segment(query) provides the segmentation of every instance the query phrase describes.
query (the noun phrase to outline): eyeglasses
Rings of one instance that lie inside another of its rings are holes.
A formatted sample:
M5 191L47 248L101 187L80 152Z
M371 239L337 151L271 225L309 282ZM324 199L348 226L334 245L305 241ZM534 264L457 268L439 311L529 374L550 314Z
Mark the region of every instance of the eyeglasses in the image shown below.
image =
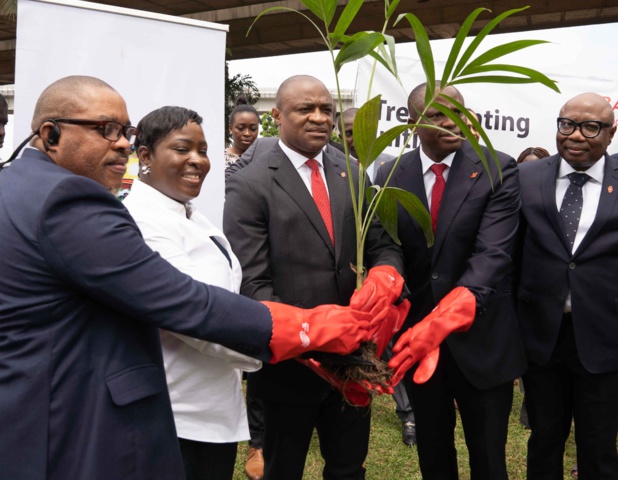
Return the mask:
M123 135L132 146L136 139L138 132L136 127L128 125L123 125L115 121L99 120L76 119L66 118L61 118L59 119L54 119L55 122L86 126L95 126L102 127L99 131L105 139L114 142L118 141Z
M604 122L591 120L578 122L566 117L558 117L557 124L558 131L563 135L568 136L574 133L575 129L579 127L581 134L587 138L594 138L598 136L603 128L608 128L613 126Z

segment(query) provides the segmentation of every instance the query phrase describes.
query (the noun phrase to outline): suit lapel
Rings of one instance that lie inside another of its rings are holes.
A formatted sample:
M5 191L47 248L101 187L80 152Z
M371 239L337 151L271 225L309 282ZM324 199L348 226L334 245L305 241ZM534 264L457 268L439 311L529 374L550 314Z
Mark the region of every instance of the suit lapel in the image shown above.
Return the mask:
M345 163L334 157L323 153L323 162L331 207L333 226L335 241L335 258L339 260L341 253L346 206L351 201L349 186L349 180ZM324 231L326 232L325 226Z
M321 215L309 191L294 166L281 149L277 146L276 150L277 154L273 154L269 159L269 168L274 170L273 178L278 185L283 189L305 214L317 232L326 244L333 255L335 254L331 240ZM332 211L333 221L335 217L335 211ZM337 238L336 229L335 231L335 238Z
M539 161L547 161L547 167L541 173L540 179L542 202L547 216L570 257L570 245L566 235L563 223L559 213L559 207L556 202L556 183L561 160L560 156L556 155Z
M428 210L427 198L422 168L422 164L418 148L402 157L397 167L388 186L405 190L413 194L420 200L424 207ZM411 225L420 237L424 239L424 234L420 226L403 207L399 204L398 213L398 222L400 226L404 222Z
M408 191L416 195L423 204L426 209L428 209L427 198L425 188L421 161L418 149L415 149L406 159L402 158L397 168L401 171L394 174L389 186L400 188Z
M605 168L602 188L595 218L590 228L582 240L575 253L576 254L583 252L595 236L607 222L612 211L613 211L618 193L618 162L605 153Z
M480 159L476 157L473 158L467 155L462 147L456 154L449 173L441 204L436 228L433 254L434 260L438 254L457 213L463 204L470 190L479 179L487 175Z

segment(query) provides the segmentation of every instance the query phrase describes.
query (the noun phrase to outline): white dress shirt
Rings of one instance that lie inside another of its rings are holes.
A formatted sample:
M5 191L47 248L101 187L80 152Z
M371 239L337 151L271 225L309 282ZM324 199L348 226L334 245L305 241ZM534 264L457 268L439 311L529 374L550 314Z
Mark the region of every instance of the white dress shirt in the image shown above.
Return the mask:
M433 188L435 183L436 175L430 168L432 166L436 163L425 154L421 147L419 151L422 165L423 178L427 199L428 209L431 213L431 200ZM449 174L456 152L453 152L444 158L440 163L447 166L443 173L445 184L448 179Z
M592 166L581 173L586 173L591 177L582 187L582 195L583 199L582 210L579 223L573 245L572 253L575 253L592 224L595 218L599 203L603 183L605 163L605 158L604 156ZM570 181L567 175L577 171L561 158L556 184L556 207L559 212L563 201ZM565 305L565 313L571 312L571 295L569 291Z
M248 424L245 403L241 388L239 368L246 371L255 371L261 367L261 362L216 344L161 330L161 339L167 380L178 436L185 439L215 443L226 443L249 439ZM136 179L129 195L123 202L135 220L147 244L175 267L199 281L238 293L242 277L240 265L223 233L193 207L191 218L187 220L185 206ZM211 235L228 251L232 265L212 240Z
M305 163L310 158L305 157L286 146L280 139L278 144L297 170L303 182L307 187L312 196L311 177L312 169ZM317 162L319 166L319 171L322 177L325 186L328 194L328 187L325 176L323 164L323 152L321 151L314 158Z

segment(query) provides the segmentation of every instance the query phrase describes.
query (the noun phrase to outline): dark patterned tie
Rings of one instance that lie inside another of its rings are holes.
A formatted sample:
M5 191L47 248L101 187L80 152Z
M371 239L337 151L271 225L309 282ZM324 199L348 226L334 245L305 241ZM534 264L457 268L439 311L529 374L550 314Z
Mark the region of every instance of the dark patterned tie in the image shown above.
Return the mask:
M431 201L431 214L433 230L435 234L438 219L438 215L445 186L445 180L443 176L443 171L447 168L446 164L437 163L429 167L435 175L435 182L432 190Z
M311 183L312 195L324 222L332 242L334 246L334 235L330 202L324 181L319 171L319 167L318 162L314 159L306 160L306 164L312 169L311 176Z
M573 172L568 175L570 182L561 205L560 212L565 229L566 235L572 250L580 219L583 203L582 187L591 177L584 173Z

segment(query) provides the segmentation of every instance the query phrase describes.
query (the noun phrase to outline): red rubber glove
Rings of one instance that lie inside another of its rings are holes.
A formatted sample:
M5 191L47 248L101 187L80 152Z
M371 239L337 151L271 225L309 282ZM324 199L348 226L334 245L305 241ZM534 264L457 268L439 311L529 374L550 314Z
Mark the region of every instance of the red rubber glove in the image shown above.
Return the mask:
M414 374L413 379L415 383L420 384L424 383L429 380L435 371L439 360L440 351L440 347L437 347L420 360L417 368Z
M396 371L391 379L395 386L410 368L419 361L423 361L421 372L413 378L418 384L428 380L434 372L440 353L435 351L450 333L467 331L474 321L476 310L476 300L473 294L465 287L456 287L440 301L433 311L420 322L409 329L401 336L393 348L393 356L389 362L389 367Z
M401 328L410 308L410 304L406 299L397 306L393 305L400 297L404 284L404 280L394 267L387 265L382 265L371 268L360 290L356 290L350 299L350 306L355 309L372 313L373 317L370 331L372 340L377 346L376 356L380 357L394 334Z
M393 304L400 296L404 284L404 280L394 267L387 265L382 265L371 268L360 290L356 290L352 296L350 302L350 306L355 309L368 312L372 310L381 299L386 298L388 304Z
M371 401L371 393L380 395L385 393L389 394L393 394L393 388L389 387L383 388L382 386L372 384L367 381L360 382L352 380L344 381L332 373L322 368L320 362L313 359L296 359L301 363L308 367L340 392L350 404L360 407L365 407L369 405Z
M400 330L408 314L411 305L408 300L404 300L398 305L389 305L387 313L383 320L378 316L372 320L370 329L371 339L376 345L376 356L380 358L394 334Z
M303 309L280 303L263 301L263 304L267 306L271 313L273 325L273 332L269 346L272 353L271 363L275 363L295 357L309 351L318 351L329 352L344 355L351 353L359 347L360 343L368 341L370 337L369 330L372 317L370 313L357 311L350 308L336 305L324 305L311 309Z

